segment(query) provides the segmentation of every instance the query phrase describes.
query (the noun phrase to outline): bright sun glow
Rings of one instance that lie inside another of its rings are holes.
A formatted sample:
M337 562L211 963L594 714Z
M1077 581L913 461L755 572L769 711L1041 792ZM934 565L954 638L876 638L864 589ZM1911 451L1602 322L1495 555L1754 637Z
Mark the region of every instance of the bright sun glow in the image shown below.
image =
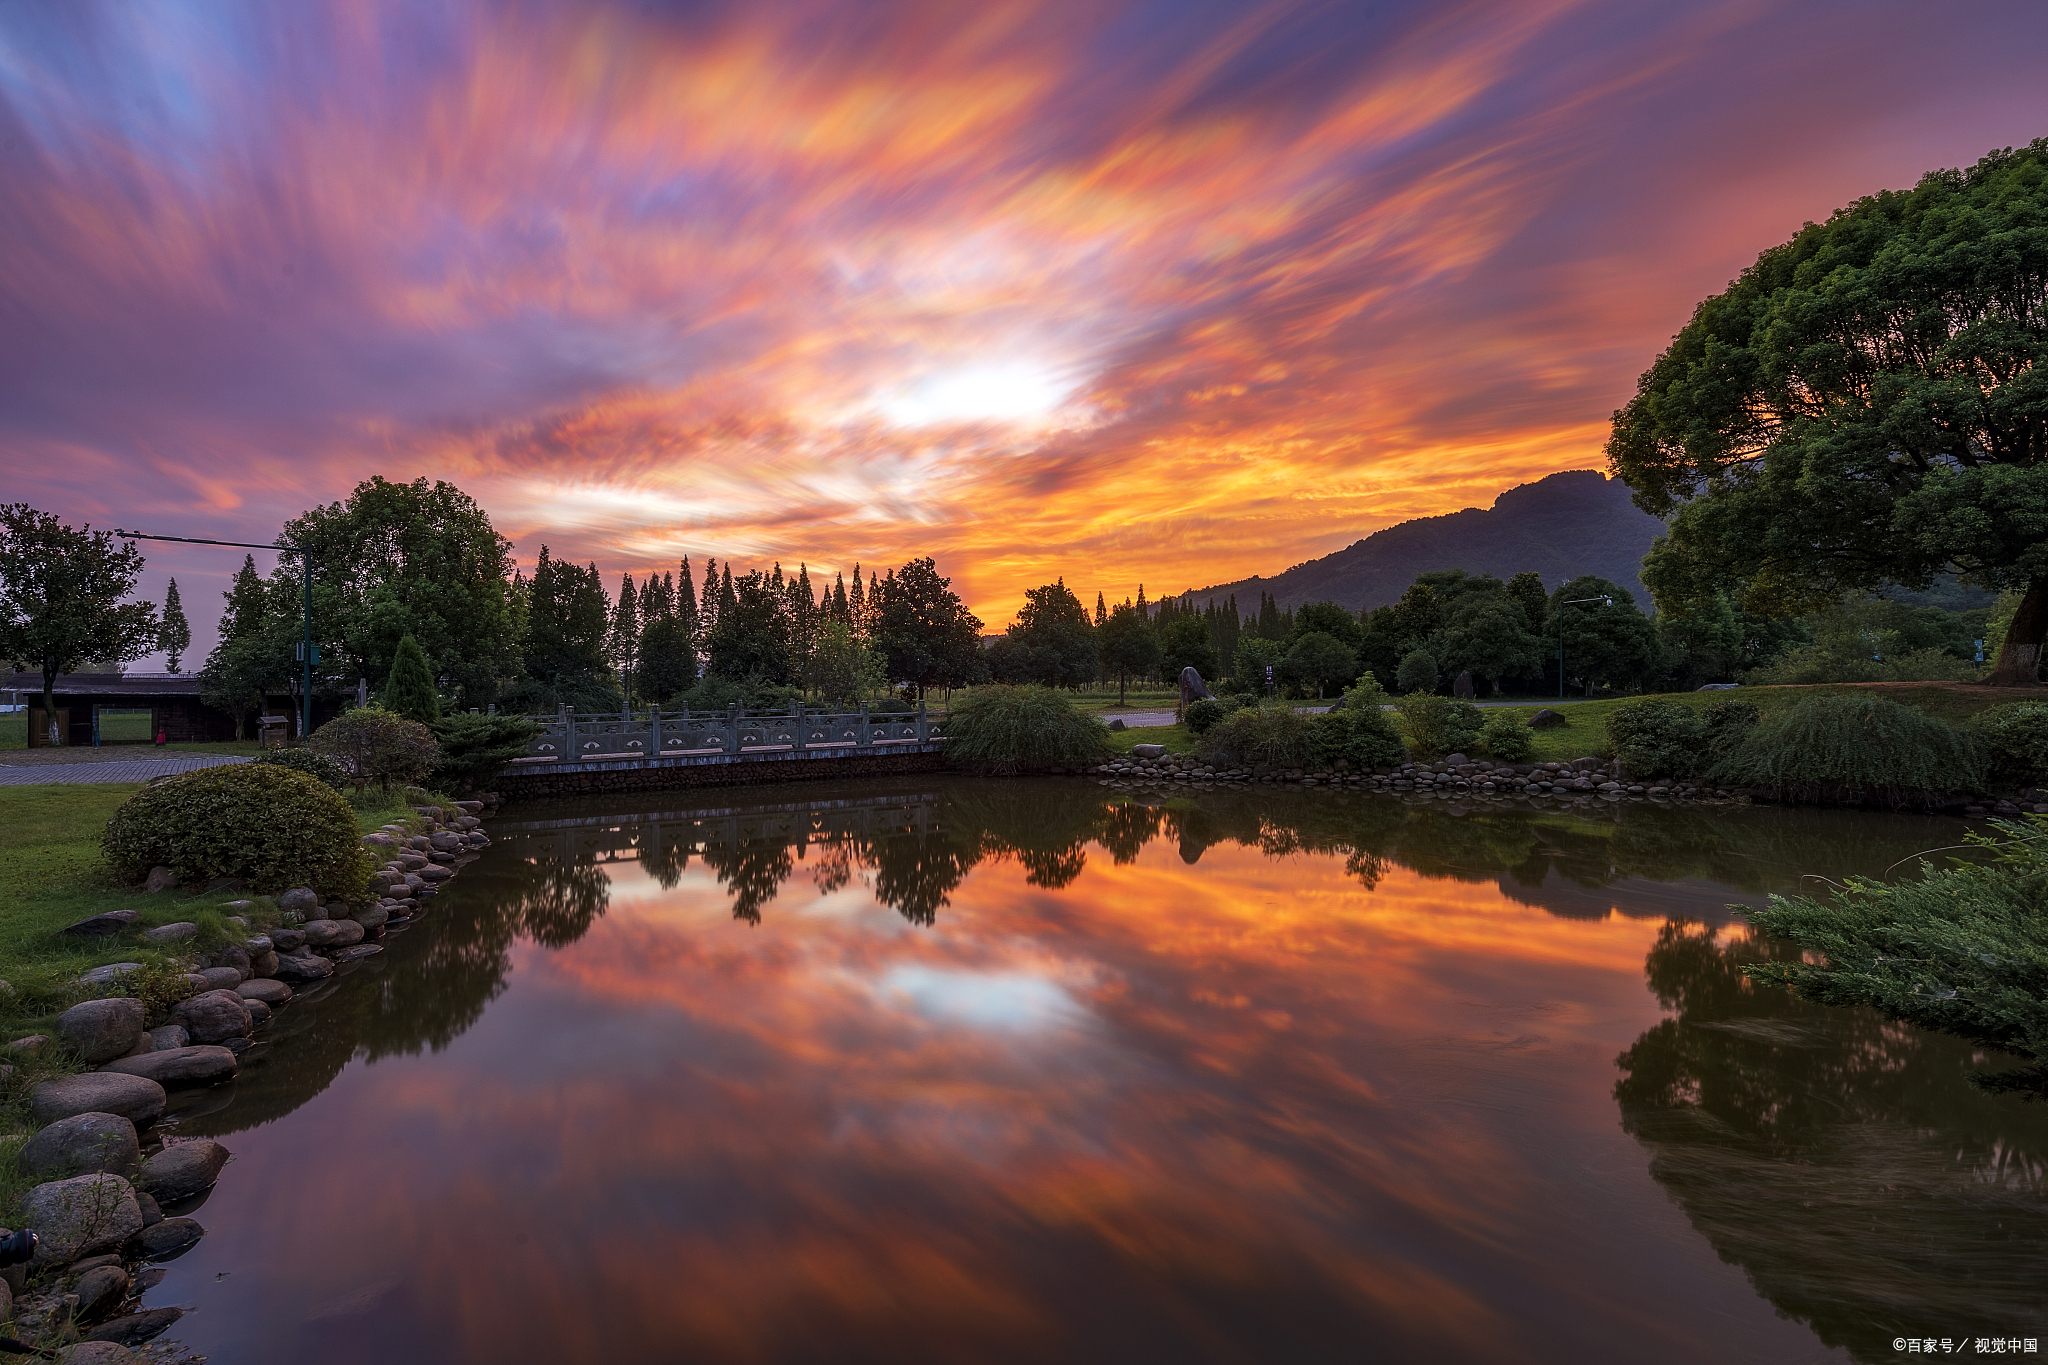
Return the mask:
M887 419L900 426L923 426L970 422L1029 422L1046 418L1059 408L1076 387L1072 378L1036 362L1014 362L941 372L880 396L877 406Z

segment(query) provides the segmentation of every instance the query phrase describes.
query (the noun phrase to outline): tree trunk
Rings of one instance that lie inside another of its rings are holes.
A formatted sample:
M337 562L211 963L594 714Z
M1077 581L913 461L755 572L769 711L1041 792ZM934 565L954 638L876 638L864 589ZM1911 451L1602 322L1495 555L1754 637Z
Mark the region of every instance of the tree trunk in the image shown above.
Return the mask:
M2034 579L2028 586L2005 636L1994 670L1985 680L1987 684L1997 686L2038 686L2044 638L2048 638L2048 579Z
M43 685L44 719L48 729L46 740L51 747L59 747L68 742L68 735L60 735L60 724L54 704L54 687L56 671L45 667L42 671Z

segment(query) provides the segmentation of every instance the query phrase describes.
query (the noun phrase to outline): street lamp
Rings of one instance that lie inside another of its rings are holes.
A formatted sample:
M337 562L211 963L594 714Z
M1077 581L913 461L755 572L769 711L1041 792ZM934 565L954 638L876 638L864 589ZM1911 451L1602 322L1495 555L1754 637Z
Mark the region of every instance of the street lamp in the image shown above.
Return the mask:
M302 558L303 574L303 641L300 651L302 666L302 706L300 736L302 742L311 730L311 674L316 652L312 642L311 611L312 564L310 550L289 545L230 542L209 539L154 535L117 529L113 534L124 539L145 539L180 543L248 548L261 548L285 555L298 554Z
M1558 655L1560 666L1560 701L1564 701L1565 689L1565 633L1564 629L1565 613L1561 610L1564 605L1580 604L1597 601L1605 605L1611 605L1611 596L1599 596L1583 599L1560 600L1560 642Z

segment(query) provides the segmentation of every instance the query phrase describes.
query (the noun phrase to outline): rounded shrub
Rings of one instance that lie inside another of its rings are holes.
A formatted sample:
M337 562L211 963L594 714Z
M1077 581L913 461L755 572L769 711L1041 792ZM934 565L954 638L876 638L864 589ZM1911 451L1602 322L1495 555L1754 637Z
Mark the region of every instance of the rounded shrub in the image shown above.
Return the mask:
M253 761L259 764L278 766L301 772L323 783L338 792L346 793L350 785L349 774L342 764L330 756L301 747L274 750Z
M1659 698L1649 698L1619 706L1606 719L1606 734L1614 753L1634 775L1685 777L1694 775L1707 760L1708 724L1698 712L1680 702Z
M1877 801L1897 805L1925 803L1931 795L1978 789L1980 779L1975 758L1962 735L1950 726L1911 707L1866 694L1829 694L1809 697L1765 716L1707 776L1718 783L1759 788L1787 800Z
M114 869L134 881L156 865L170 866L188 883L224 877L241 878L257 891L274 892L301 885L347 899L363 894L372 862L359 841L355 817L347 799L317 779L279 764L223 765L181 774L144 789L119 808L103 834L103 847Z
M423 781L434 769L440 757L437 742L427 726L382 709L373 707L351 710L320 727L308 738L307 748L339 760L357 776L376 781L387 791L394 781L402 785Z
M1322 739L1311 719L1284 706L1270 709L1249 708L1235 711L1200 738L1195 753L1205 762L1228 767L1305 768L1317 765L1321 757Z
M1104 724L1082 711L1068 695L1044 686L995 684L969 690L953 704L944 729L948 757L1004 773L1047 764L1099 762L1112 751Z
M1406 757L1405 746L1384 711L1376 706L1365 708L1344 706L1312 719L1312 725L1318 737L1320 756L1328 764L1344 759L1351 767L1361 769L1402 764Z
M1993 780L2016 787L2048 785L2048 702L2017 702L1998 705L1977 714L1965 723L1965 729L1975 743Z
M1526 761L1534 751L1534 737L1527 724L1517 713L1507 710L1497 710L1488 715L1480 730L1480 738L1490 755L1501 762L1518 763Z
M1437 660L1425 650L1416 649L1400 660L1396 674L1396 691L1405 694L1417 692L1433 692L1438 684L1440 672Z
M1183 721L1190 733L1199 736L1205 733L1223 720L1228 713L1222 703L1211 699L1201 699L1190 704L1184 712Z
M1468 748L1480 737L1483 721L1482 711L1470 702L1456 701L1429 692L1412 692L1394 702L1410 745L1419 755L1434 756Z

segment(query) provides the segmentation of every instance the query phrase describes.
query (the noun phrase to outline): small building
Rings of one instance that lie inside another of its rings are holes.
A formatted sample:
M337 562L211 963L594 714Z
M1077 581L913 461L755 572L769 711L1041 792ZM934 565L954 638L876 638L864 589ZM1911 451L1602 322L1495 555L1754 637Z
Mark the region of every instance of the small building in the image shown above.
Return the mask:
M235 718L227 711L202 702L200 679L193 674L79 673L58 675L54 697L66 743L75 747L115 744L151 744L161 732L167 742L222 741L235 739ZM29 747L48 745L40 672L0 673L0 701L27 707ZM290 715L292 733L297 730L298 708L291 698L281 694L267 698L262 712ZM315 698L314 726L340 713L341 701ZM257 736L257 716L245 718L244 737L252 739Z

